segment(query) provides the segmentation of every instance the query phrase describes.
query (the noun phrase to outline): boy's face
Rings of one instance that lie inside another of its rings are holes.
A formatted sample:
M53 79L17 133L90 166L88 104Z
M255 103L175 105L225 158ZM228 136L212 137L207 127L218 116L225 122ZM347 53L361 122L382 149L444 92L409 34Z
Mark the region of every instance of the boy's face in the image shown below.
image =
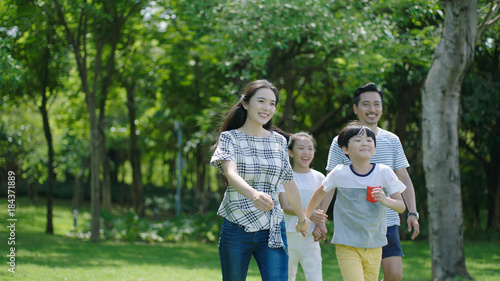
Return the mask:
M350 138L348 143L348 147L342 147L344 154L348 154L351 161L361 160L364 161L369 160L375 153L375 143L373 138L369 137L363 129L362 134L354 136Z

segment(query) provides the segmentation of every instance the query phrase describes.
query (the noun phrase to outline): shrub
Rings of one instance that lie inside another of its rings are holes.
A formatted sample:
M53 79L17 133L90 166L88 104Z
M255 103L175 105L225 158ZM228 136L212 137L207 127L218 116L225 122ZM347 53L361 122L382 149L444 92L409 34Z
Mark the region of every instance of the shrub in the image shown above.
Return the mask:
M101 214L101 225L100 238L104 240L124 241L135 242L133 241L154 242L185 242L189 241L214 242L218 239L219 233L219 227L222 219L216 215L216 212L211 212L206 215L196 215L190 216L182 214L159 223L149 221L140 217L132 211L128 211L124 216L116 216L102 209ZM90 238L91 231L90 222L87 222L84 228L81 232L70 234L70 236L86 239Z

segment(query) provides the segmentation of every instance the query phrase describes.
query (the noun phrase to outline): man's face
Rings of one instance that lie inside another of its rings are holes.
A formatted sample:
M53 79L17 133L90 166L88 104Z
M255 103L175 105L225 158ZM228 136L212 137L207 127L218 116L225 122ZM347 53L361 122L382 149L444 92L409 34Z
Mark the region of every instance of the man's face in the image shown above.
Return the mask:
M358 104L353 106L355 114L357 115L360 122L369 125L377 125L378 121L379 121L382 114L382 101L379 93L375 92L365 92L360 95L360 99Z

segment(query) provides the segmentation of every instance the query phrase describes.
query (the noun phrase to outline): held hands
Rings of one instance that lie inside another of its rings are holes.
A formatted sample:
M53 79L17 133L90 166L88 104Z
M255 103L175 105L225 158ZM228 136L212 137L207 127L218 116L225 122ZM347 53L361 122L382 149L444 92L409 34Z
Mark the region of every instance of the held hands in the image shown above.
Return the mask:
M301 223L297 222L296 227L297 232L301 232L304 237L305 237L309 228L311 221L317 224L324 224L326 221L328 216L325 214L323 210L315 210L311 216L310 221L307 217L303 223ZM317 235L321 235L321 231L319 231ZM326 233L322 236L326 237ZM315 230L315 232L317 228L316 226ZM313 232L313 236L315 237L314 234ZM318 241L320 240L315 240Z
M253 195L251 199L254 204L256 208L263 212L266 212L272 210L274 206L273 200L271 196L266 193L262 192L256 191Z
M301 233L304 237L306 237L309 226L311 222L306 216L305 221L301 222L297 222L297 223L295 227L296 231Z
M312 234L313 234L314 240L316 242L322 240L326 241L326 237L327 229L325 223L327 219L328 215L322 210L315 210L311 215L311 221L312 221L317 224L316 225L314 230Z
M317 242L321 240L326 241L326 237L327 229L326 225L324 223L322 224L316 224L316 226L313 232L314 241Z

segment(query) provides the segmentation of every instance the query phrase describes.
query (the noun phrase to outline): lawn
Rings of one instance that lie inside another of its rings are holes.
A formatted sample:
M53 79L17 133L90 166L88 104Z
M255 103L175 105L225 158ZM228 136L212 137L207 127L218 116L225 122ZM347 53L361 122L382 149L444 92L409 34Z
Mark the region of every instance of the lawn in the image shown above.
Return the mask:
M0 280L157 280L197 280L204 281L221 280L217 248L217 244L189 243L128 243L106 242L93 243L66 236L73 227L72 214L67 201L57 201L54 210L54 221L55 235L44 234L46 206L32 206L24 197L17 200L15 237L16 247L15 254L16 262L14 274L9 272L9 251L8 239L11 234L6 226L10 224L5 217L4 222L5 227L0 227L0 247L3 258L0 273ZM466 262L469 273L478 281L500 280L500 243L486 242L466 242ZM428 243L424 241L403 241L403 246L406 256L404 260L404 280L431 280L430 252ZM341 280L335 256L333 244L322 244L324 280ZM252 261L247 280L261 280L256 264ZM0 198L0 209L7 213L7 198ZM85 210L80 212L80 224L91 216ZM300 270L297 280L305 280Z

